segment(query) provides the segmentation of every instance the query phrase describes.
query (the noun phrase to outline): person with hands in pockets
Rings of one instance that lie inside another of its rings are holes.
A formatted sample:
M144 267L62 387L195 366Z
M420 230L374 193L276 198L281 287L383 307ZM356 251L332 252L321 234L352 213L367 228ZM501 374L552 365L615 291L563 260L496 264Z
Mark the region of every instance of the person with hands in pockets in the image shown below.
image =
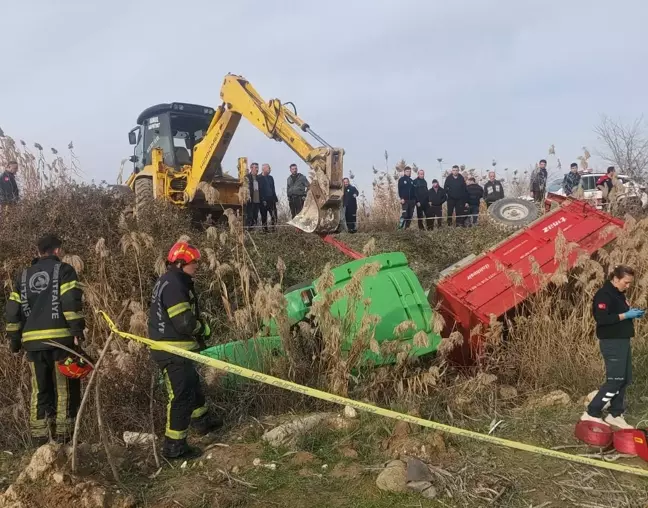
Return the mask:
M635 270L627 266L619 265L614 268L609 278L594 296L592 310L596 323L596 331L601 351L605 364L606 380L588 406L580 420L601 423L620 429L629 429L634 428L626 422L623 416L626 389L632 379L631 338L635 335L634 320L644 317L645 310L630 307L625 294L634 281ZM609 404L608 414L603 420L602 415L607 404Z

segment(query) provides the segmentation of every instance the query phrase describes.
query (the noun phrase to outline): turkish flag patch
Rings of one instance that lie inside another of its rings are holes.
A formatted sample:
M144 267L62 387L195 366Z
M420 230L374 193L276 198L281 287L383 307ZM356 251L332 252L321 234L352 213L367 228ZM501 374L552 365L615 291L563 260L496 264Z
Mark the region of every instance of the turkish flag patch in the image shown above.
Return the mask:
M606 310L607 306L605 303L599 303L598 306L598 308L602 310Z

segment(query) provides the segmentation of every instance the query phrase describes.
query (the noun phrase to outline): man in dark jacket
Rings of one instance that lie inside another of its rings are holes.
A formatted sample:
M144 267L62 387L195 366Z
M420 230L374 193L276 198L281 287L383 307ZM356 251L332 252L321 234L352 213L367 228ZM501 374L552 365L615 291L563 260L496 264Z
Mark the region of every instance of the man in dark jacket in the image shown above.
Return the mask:
M476 181L474 177L470 176L468 179L468 183L466 188L467 194L467 201L470 217L466 218L472 220L466 220L465 224L469 226L477 224L478 220L481 198L482 200L484 192L482 188Z
M247 226L251 228L257 225L260 213L261 213L261 201L260 178L258 174L259 170L258 163L252 163L250 166L250 171L247 175L249 198L248 196L247 209Z
M287 194L292 218L299 214L303 208L309 186L309 183L307 177L298 172L297 164L290 164L290 175L287 181Z
M547 163L545 159L540 160L537 168L533 172L531 176L531 190L535 203L541 203L543 202L546 190L546 184L548 175L546 167Z
M428 230L433 230L436 222L437 229L440 228L442 223L442 206L447 200L446 192L439 184L438 180L433 179L432 184L429 190L428 195L429 208L427 214L428 218L427 222Z
M415 203L415 193L413 181L411 177L411 167L407 166L404 169L404 173L398 181L398 190L402 211L399 225L399 229L407 229L410 225L413 215Z
M57 442L66 443L71 437L80 402L80 380L67 378L59 370L59 365L69 357L69 352L49 344L51 342L70 348L80 344L83 338L85 323L82 311L82 292L74 267L60 260L62 242L52 234L41 238L38 243L38 258L18 276L6 306L6 329L11 351L17 353L24 348L31 371L32 394L30 417L31 436L36 445L46 444L52 431Z
M343 204L347 229L351 233L355 233L357 230L357 199L359 194L357 188L350 184L349 178L344 178L343 181L344 185Z
M9 161L7 164L6 169L0 176L0 216L2 215L7 206L13 205L19 201L19 191L16 179L16 174L18 170L18 165L16 161Z
M444 185L444 189L447 195L447 205L448 225L451 226L453 213L456 215L456 226L461 226L464 221L464 212L467 196L465 179L459 172L459 166L455 164L452 168L451 173L446 179Z
M262 174L259 178L261 203L261 219L264 231L268 231L267 221L269 213L270 216L271 225L274 230L277 223L277 205L278 199L276 193L274 180L270 173L271 173L271 168L269 164L266 163L262 165Z
M563 181L562 186L566 196L571 196L578 187L580 183L581 176L578 172L578 163L572 163L570 167L570 172L565 175Z
M420 230L424 230L425 226L424 221L427 215L428 209L428 185L425 179L425 173L423 169L417 171L417 178L413 180L416 205L416 210L418 226Z
M490 171L488 176L489 178L488 182L484 186L484 199L488 208L495 202L499 200L504 198L504 191L503 186L500 181L496 179L496 174L494 171Z
M201 318L197 297L194 288L193 278L198 268L200 253L195 247L185 242L177 242L170 250L167 257L167 272L160 277L154 286L149 313L149 335L152 340L198 353L206 347L205 342L212 334L207 322ZM193 362L183 357L152 348L150 354L163 373L169 399L164 443L162 453L164 457L171 459L183 457L189 458L199 456L201 451L187 444L187 437L190 425L199 435L204 435L220 427L223 422L208 411L197 371Z
M634 270L629 267L621 265L615 267L609 278L594 296L592 310L596 323L596 331L600 348L605 364L606 380L581 417L582 421L591 421L623 429L633 429L623 418L625 393L632 379L631 340L635 333L633 320L644 317L645 310L630 308L625 293L634 281ZM602 412L609 403L609 413L603 421Z

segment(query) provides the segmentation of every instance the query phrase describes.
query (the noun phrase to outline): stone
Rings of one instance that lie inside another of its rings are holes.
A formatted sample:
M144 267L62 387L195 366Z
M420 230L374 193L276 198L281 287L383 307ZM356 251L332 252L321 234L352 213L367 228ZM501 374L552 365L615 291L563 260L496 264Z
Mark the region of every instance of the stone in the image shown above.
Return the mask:
M55 444L47 444L38 448L34 453L27 467L21 472L16 481L16 483L22 483L28 481L36 481L44 476L44 474L51 469L55 463L59 458L60 446Z
M154 435L149 433L143 433L137 432L125 431L123 434L123 440L126 445L129 446L133 445L138 446L144 446L151 445L154 441Z
M376 481L377 487L381 490L389 492L407 492L407 475L406 464L399 460L394 460L389 462L379 475Z
M408 489L416 492L421 493L431 487L432 487L432 483L428 481L411 481L407 483L407 487Z
M431 486L425 490L421 493L422 497L426 499L433 499L437 497L437 492L434 486Z
M412 482L416 483L423 482L430 482L433 478L432 474L427 464L416 458L412 457L407 457L406 462L407 465L406 470L406 476L407 482Z
M52 474L52 479L55 483L60 484L64 483L65 479L65 475L61 472L56 472Z
M287 446L294 446L299 436L309 431L326 419L331 417L331 413L318 413L298 418L278 426L264 433L262 437L262 440L274 447Z
M345 406L344 411L344 417L352 419L357 418L357 413L356 409L350 406Z

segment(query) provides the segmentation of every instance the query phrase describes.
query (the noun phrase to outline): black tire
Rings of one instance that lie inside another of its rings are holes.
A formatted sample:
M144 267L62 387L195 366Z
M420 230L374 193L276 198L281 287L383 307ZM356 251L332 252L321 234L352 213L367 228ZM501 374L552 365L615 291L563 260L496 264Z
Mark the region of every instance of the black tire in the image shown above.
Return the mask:
M154 198L153 193L153 183L151 178L139 178L134 182L135 204L135 214L136 216L153 202Z
M490 205L488 212L489 220L497 227L509 231L517 230L527 226L533 222L538 218L539 212L535 202L517 198L504 198Z

